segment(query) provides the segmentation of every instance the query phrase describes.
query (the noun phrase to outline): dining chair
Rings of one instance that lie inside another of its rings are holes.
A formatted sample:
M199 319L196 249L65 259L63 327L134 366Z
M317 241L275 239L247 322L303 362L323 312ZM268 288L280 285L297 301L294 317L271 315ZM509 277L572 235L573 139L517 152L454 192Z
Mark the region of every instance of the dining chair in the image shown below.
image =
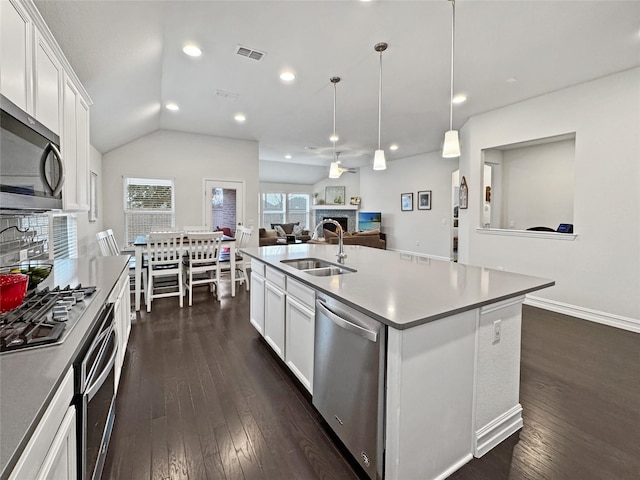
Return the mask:
M130 282L130 287L131 291L135 291L135 269L136 263L135 258L130 251L122 250L119 248L112 229L107 229L96 234L98 245L102 256L111 256L127 254L130 255L128 263ZM143 267L142 272L142 291L146 291L147 277L147 272ZM146 266L143 263L142 267Z
M240 281L240 285L244 280L246 283L246 290L250 291L250 285L248 271L251 265L250 258L240 253L236 253L236 270L240 272L239 277L237 274L236 279ZM241 226L238 226L236 232L236 252L239 252L239 249L249 246L249 242L253 232L253 228Z
M175 296L179 297L180 308L182 308L184 295L182 274L183 232L163 232L161 233L150 233L147 241L148 275L146 300L147 312L151 312L151 304L154 299ZM172 280L177 276L177 283ZM170 282L162 281L170 279Z
M201 225L197 226L185 226L183 227L183 231L187 234L190 232L210 232L211 230L210 228L204 225Z
M217 300L219 301L221 297L220 290L220 266L219 257L220 247L223 235L222 232L190 232L186 240L185 254L183 258L183 270L184 288L188 293L189 306L192 306L193 288L200 285L209 285L209 289L213 293L215 287Z
M235 281L241 285L245 283L247 291L250 289L248 272L247 271L250 266L250 261L242 255L238 253L238 249L247 246L252 234L253 229L239 225L236 229L235 244ZM230 271L230 260L229 253L223 250L220 257L221 271L225 273Z

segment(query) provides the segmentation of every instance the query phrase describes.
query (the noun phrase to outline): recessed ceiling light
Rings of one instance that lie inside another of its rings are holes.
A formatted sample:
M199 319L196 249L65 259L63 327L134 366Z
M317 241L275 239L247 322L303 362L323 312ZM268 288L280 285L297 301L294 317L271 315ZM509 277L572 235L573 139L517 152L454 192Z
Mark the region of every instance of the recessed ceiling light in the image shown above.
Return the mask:
M202 52L200 48L193 44L188 44L183 47L183 52L187 55L194 57L198 57L201 56Z
M506 82L509 83L514 83L518 81L519 80L515 77L510 77L506 79Z
M285 159L290 159L293 157L289 154L287 154L286 156L285 154Z
M467 96L463 94L460 94L453 97L452 102L454 104L460 104L466 101L467 100Z
M336 142L339 140L339 136L337 135L331 135L329 138L330 141L335 143Z
M242 123L246 121L246 118L244 114L240 113L239 113L234 116L235 121L239 123Z
M280 79L286 82L290 82L294 80L295 79L295 75L293 72L289 71L285 71L280 74Z
M394 151L398 149L399 148L397 144L391 144L389 148Z
M170 110L171 111L177 111L179 110L179 106L176 104L172 102L170 102L165 105L166 109Z

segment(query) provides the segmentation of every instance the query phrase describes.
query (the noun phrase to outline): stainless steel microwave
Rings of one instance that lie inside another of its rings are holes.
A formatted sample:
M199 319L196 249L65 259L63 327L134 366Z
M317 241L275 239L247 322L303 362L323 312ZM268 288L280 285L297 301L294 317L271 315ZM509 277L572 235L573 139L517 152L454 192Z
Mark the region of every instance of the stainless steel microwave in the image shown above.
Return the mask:
M65 177L63 161L60 152L60 137L37 121L0 94L0 119L1 127L0 150L0 211L7 212L26 210L36 212L62 208L62 189Z

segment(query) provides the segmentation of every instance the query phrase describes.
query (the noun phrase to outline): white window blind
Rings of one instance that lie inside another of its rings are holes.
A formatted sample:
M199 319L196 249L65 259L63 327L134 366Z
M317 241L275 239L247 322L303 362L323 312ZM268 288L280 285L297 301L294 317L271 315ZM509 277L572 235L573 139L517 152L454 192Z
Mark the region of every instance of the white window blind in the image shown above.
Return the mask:
M49 257L53 259L78 258L78 252L77 218L73 215L53 215L52 220L50 223L51 227L49 253Z
M127 244L133 243L138 236L148 234L152 227L173 227L175 210L174 199L174 185L173 180L136 178L124 178L124 185L125 240Z

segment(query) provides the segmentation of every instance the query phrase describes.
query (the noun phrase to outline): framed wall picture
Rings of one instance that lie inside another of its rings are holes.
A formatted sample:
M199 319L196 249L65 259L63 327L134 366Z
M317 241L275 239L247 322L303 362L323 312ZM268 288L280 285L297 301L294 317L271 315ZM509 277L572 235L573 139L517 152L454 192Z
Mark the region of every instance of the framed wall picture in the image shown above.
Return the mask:
M326 186L325 189L325 201L327 205L345 205L345 186Z
M460 184L459 191L459 208L462 209L467 209L468 207L468 188L466 180L467 179L463 176Z
M420 210L431 210L431 201L432 191L428 190L429 191L419 191L418 193L417 208Z
M361 198L359 197L350 197L350 204L353 205L360 205L361 201Z
M402 193L401 196L401 211L409 211L413 210L413 193Z

